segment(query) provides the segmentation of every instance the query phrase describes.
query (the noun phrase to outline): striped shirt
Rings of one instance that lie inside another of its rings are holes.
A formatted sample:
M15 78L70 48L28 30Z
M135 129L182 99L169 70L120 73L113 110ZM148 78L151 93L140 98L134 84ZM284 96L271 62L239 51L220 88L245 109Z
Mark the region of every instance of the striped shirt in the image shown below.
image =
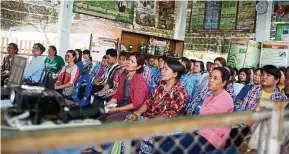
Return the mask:
M101 78L102 78L102 82L105 83L109 82L108 81L112 76L116 70L120 67L118 63L117 63L113 65L108 67L109 68L105 69L105 71Z

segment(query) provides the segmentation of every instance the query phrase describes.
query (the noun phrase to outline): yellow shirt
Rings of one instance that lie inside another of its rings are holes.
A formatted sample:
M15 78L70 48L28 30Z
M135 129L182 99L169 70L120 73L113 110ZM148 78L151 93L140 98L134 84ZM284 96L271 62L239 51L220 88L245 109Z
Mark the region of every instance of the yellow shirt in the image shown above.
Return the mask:
M261 98L266 99L270 99L270 98L273 93L268 93L263 90L262 89L262 93Z

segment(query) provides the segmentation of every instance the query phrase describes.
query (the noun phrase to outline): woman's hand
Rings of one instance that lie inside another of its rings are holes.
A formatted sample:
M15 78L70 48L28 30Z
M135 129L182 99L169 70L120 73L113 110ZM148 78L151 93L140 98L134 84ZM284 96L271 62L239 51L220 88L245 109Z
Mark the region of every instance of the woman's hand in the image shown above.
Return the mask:
M193 111L192 110L188 110L187 112L187 116L192 116Z
M133 120L133 121L137 120L138 116L137 114L133 113L128 115L125 117L129 120Z
M108 112L108 114L120 112L119 108L115 107L111 108Z

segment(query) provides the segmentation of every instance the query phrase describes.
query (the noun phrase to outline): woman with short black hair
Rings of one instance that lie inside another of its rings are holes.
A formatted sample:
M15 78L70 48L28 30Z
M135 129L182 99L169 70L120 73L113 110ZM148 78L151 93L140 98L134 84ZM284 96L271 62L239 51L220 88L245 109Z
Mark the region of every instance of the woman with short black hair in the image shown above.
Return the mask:
M249 69L247 68L241 68L239 71L238 79L238 83L240 83L246 85L250 83L251 79L251 73Z

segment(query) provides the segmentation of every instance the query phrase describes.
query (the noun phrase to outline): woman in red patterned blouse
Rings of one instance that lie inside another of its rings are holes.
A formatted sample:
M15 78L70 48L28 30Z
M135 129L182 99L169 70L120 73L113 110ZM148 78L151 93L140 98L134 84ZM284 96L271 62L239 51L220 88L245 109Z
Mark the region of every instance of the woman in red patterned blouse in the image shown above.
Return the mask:
M131 120L136 120L140 114L144 114L144 117L149 119L157 117L164 117L164 118L177 116L183 112L185 106L188 99L188 95L185 89L180 80L181 75L185 72L184 66L177 60L170 59L166 61L164 66L161 72L161 76L162 82L160 82L158 86L155 87L149 99L145 101L145 103L136 111L132 114L128 115L127 118Z
M125 120L127 115L138 109L144 102L144 101L148 99L149 95L149 91L148 86L142 75L144 62L145 62L145 57L139 53L133 53L129 58L126 68L127 73L129 74L122 74L119 80L119 84L117 90L115 94L111 100L104 105L108 106L110 104L117 104L117 107L109 109L107 120L115 120L120 121Z

